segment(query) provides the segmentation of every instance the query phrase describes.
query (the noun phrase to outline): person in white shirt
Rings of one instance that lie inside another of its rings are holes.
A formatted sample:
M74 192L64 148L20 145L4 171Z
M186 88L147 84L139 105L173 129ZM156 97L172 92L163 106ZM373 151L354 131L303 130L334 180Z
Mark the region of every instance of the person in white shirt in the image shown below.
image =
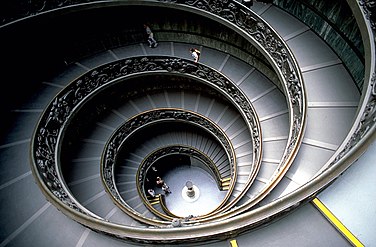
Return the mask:
M201 53L198 49L194 48L190 48L190 50L191 54L194 59L195 62L197 63L199 61L200 57L200 53Z
M148 191L149 195L153 197L154 199L155 195L155 191L152 189L148 189Z

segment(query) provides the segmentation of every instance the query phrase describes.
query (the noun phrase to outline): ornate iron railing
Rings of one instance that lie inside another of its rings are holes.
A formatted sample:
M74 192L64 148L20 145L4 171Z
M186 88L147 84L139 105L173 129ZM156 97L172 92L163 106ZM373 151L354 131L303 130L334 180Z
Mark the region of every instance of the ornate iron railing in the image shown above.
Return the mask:
M173 122L190 124L203 129L211 135L213 139L218 141L226 152L231 170L231 183L230 188L221 204L216 208L220 208L229 198L234 187L237 175L236 168L236 159L234 149L229 139L223 131L213 122L200 114L180 109L154 109L139 114L131 118L118 128L112 135L106 144L101 163L101 175L103 183L107 191L111 196L111 198L121 209L132 217L135 216L139 221L139 214L133 209L129 207L118 191L116 186L115 175L115 167L119 150L128 145L127 140L135 134L152 125L159 124L165 122ZM194 150L179 148L164 148L150 154L140 165L136 175L135 183L140 197L148 208L156 215L165 220L173 220L173 218L157 211L147 203L146 195L143 192L145 172L145 168L151 165L167 151L174 152L182 152L185 150L194 155ZM156 221L157 225L161 221ZM151 218L149 221L154 222Z
M209 173L211 174L216 182L219 189L222 187L220 187L221 175L217 168L215 163L204 153L197 149L192 147L179 145L176 145L159 148L151 153L142 161L136 174L137 188L140 197L147 205L148 209L158 216L164 219L171 220L178 218L184 218L172 214L171 212L161 199L160 202L164 211L167 215L173 217L165 217L165 215L160 215L158 211L151 205L147 199L145 184L145 180L148 175L148 171L153 164L162 158L174 154L184 155L195 158L201 161L204 169L210 171ZM236 162L231 163L229 162L231 173L236 172ZM226 196L222 203L218 207L223 204L227 200L229 196ZM226 194L231 195L231 192ZM233 179L231 175L230 179ZM231 151L234 153L234 150ZM232 146L230 142L230 146Z
M254 154L254 165L259 164L261 155L261 134L258 121L254 118L255 114L247 98L221 74L199 64L195 65L183 60L182 59L160 59L161 63L144 65L143 62L150 62L146 59L127 60L123 63L111 63L109 67L103 66L101 71L95 70L74 82L55 98L55 102L47 108L36 130L32 147L33 169L44 192L49 198L53 196L53 202L64 212L76 220L88 226L122 238L136 240L132 237L135 233L140 242L156 241L152 228L144 232L125 226L121 226L101 220L91 221L87 214L82 214L80 210L72 210L71 208L82 208L70 196L62 180L56 178L59 174L59 152L60 134L68 124L73 108L80 108L81 100L94 95L99 88L108 86L108 83L133 73L149 73L162 70L172 73L182 73L186 76L191 76L203 81L213 81L212 86L220 90L239 108L252 131ZM170 8L175 8L185 11L193 11L198 14L211 18L237 31L262 51L274 67L283 83L290 112L291 127L287 146L278 170L280 171L270 185L270 190L287 170L296 154L301 141L305 125L305 96L302 78L295 59L282 39L258 16L235 1L167 1L163 6ZM158 232L158 241L167 242L182 242L192 240L192 236L201 240L210 239L226 232L227 222L210 224L210 229L205 226L198 231L193 227L189 227L189 231L179 232L174 230ZM157 4L153 1L121 1L116 3L118 4ZM67 6L78 3L63 1L61 6ZM56 199L55 195L64 195ZM236 227L232 229L240 229L243 227ZM207 231L200 231L205 227ZM126 231L127 235L122 234Z
M251 131L252 141L254 147L253 164L255 171L260 164L261 150L261 132L257 117L250 102L233 83L222 74L201 64L197 64L189 60L167 57L136 57L117 61L99 67L78 78L60 92L46 109L41 118L35 131L32 146L33 171L41 188L46 196L63 212L79 222L95 229L100 225L104 223L95 216L97 220L91 221L88 217L91 213L78 203L70 193L61 175L60 166L60 148L65 131L73 117L85 103L101 90L129 77L147 74L168 74L189 77L206 84L217 90L238 108L246 123ZM102 231L113 233L115 224L107 229L99 227ZM133 216L145 223L151 223L146 219L137 214ZM165 225L162 223L153 225L160 226ZM115 226L123 227L127 228L127 226Z

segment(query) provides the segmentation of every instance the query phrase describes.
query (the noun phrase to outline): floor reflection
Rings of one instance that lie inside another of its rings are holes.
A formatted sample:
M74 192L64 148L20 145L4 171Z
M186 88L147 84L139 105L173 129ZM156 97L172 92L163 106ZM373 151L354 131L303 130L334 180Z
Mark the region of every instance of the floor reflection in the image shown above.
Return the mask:
M195 216L207 214L216 208L222 201L226 195L226 191L220 191L214 179L206 171L201 168L193 166L186 165L177 167L169 171L165 174L163 179L170 188L171 193L166 196L166 205L171 212L178 216L185 217L191 215ZM182 194L187 181L191 181L199 190L199 196L194 200L186 200ZM162 193L164 192L158 191L156 193Z

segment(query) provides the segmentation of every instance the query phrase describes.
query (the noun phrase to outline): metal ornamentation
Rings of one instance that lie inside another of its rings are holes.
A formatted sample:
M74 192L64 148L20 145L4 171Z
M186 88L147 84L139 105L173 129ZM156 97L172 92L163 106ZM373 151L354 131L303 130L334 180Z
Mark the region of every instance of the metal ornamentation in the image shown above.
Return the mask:
M82 213L86 213L82 210L81 210L71 198L66 191L61 185L61 183L55 168L55 163L54 159L56 143L57 143L58 132L56 129L52 129L41 127L37 135L35 147L35 162L39 169L39 176L47 187L56 198L69 207L73 209Z
M128 120L115 131L106 145L102 162L102 167L101 174L106 188L110 193L115 202L123 206L126 211L135 212L122 199L119 192L116 188L116 184L114 176L114 171L117 158L116 156L120 149L127 146L127 139L137 132L151 124L156 124L164 121L183 122L197 126L208 132L219 141L226 152L231 170L232 177L235 181L236 177L235 151L225 133L212 122L199 114L179 109L157 109L142 113ZM186 153L200 157L204 156L191 148L173 147L160 149L145 159L138 170L137 176L138 185L137 187L142 198L144 197L140 190L143 186L143 181L145 169L162 156L168 154L165 152ZM204 160L208 165L213 163L205 158ZM229 190L227 194L231 194L232 190ZM131 212L130 216L134 216Z
M351 137L342 150L335 158L330 164L329 167L337 163L358 143L359 143L368 132L374 128L376 121L376 76L374 73L371 79L371 94L368 100L358 125L355 131Z
M62 120L56 125L54 130L60 135L69 117L73 114L72 109L79 104L84 103L86 98L112 82L133 74L141 74L145 72L159 72L178 73L186 75L190 75L203 81L225 95L228 100L232 101L246 120L251 133L253 143L253 166L259 166L261 159L261 132L257 117L249 101L233 83L221 74L201 64L195 64L191 61L168 57L138 57L117 61L97 68L81 77L65 89L55 100L59 101L66 96L65 108L59 109L57 113ZM285 148L284 160L290 162L293 155L292 150L296 150L300 142L305 123L305 95L301 77L295 61L281 38L256 15L243 7L235 1L178 1L174 2L166 1L166 3L175 5L180 3L208 11L217 16L226 19L247 33L267 54L279 70L288 99L291 117L290 121L294 123L293 130L290 130L288 145L291 149ZM51 166L54 173L61 174L56 160ZM59 181L63 190L67 192L69 199L70 195L63 181ZM111 175L111 170L104 170L104 174ZM50 113L52 109L48 107L46 115ZM110 187L110 192L117 189ZM117 152L113 148L110 152ZM287 166L281 162L280 166ZM43 120L39 126L44 125ZM39 174L41 168L37 167ZM47 158L42 156L41 160Z
M63 7L75 5L85 3L93 2L95 1L87 0L37 0L33 1L27 0L21 0L17 1L10 1L8 5L2 7L7 8L3 11L3 15L0 18L1 24L4 25L13 21L27 17L36 15L52 10L58 9Z
M330 167L337 163L357 145L369 132L374 130L376 121L376 73L375 75L376 66L370 70L373 71L368 84L370 88L369 92L366 96L364 101L365 107L362 113L359 113L360 119L356 129L346 144L339 153L334 159L328 166ZM376 5L375 1L369 0L361 0L357 2L362 8L364 15L365 19L367 19L372 30L372 33L370 33L370 37L374 37L373 38L374 45L376 45L376 15L375 11L376 9ZM373 59L375 59L373 54Z
M159 159L169 155L176 154L183 154L188 156L193 157L201 161L211 170L213 174L219 174L218 170L213 161L206 155L199 150L192 147L177 145L173 145L175 146L170 146L161 148L151 153L148 157L144 159L140 165L136 178L140 183L140 188L143 189L144 184L145 176L152 165ZM215 179L218 180L222 178L218 177Z
M174 146L169 146L158 149L148 155L141 163L137 172L136 179L139 182L137 187L139 195L143 200L146 204L150 202L146 199L145 190L145 180L147 176L149 170L153 165L156 161L164 157L175 154L181 154L186 155L190 157L193 157L201 161L211 172L215 179L218 183L218 186L220 186L219 182L222 178L221 179L220 173L214 162L205 154L203 152L192 147L179 145L172 145ZM157 210L149 204L150 205L146 205L152 212ZM235 162L229 162L228 166L235 166ZM165 214L163 218L168 218ZM231 170L234 171L234 167L232 167Z
M258 45L264 49L280 70L287 83L287 90L290 101L297 109L301 114L305 109L304 102L303 85L299 69L294 60L287 46L274 30L269 27L265 21L245 7L235 1L227 0L187 0L189 1L178 0L177 3L185 4L191 6L207 11L217 16L221 17L234 24L244 31L256 41Z
M360 0L359 3L359 5L363 7L363 12L365 16L370 22L371 28L372 28L374 32L376 28L376 5L374 0Z
M123 79L127 76L134 75L139 75L146 72L171 73L190 75L201 80L216 90L234 103L244 117L245 116L250 128L254 147L254 161L253 163L256 167L260 162L261 153L260 142L260 131L258 120L252 107L247 98L226 78L218 72L203 65L197 65L192 61L178 58L157 56L152 56L148 57L135 57L117 61L100 66L78 78L60 92L46 109L36 129L32 150L32 154L36 172L39 174L40 179L46 186L50 192L66 205L78 211L85 211L84 207L76 202L73 197L68 191L64 182L60 178L60 164L55 158L59 148L58 140L60 135L64 133L64 129L68 124L71 117L75 114L75 110L80 105L85 103L89 97L114 82ZM144 124L147 119L138 119L132 123L133 127ZM111 152L116 152L116 148L110 147L108 151L108 157L112 156ZM105 169L106 178L111 175L111 170ZM222 135L218 135L222 142L225 142ZM114 192L115 188L110 186L109 190ZM180 113L175 113L175 118L178 118ZM207 124L200 120L200 124L204 125ZM157 117L150 115L146 117L149 118ZM111 162L108 158L106 162ZM211 131L215 132L214 127Z
M226 93L240 108L244 115L250 125L251 130L251 134L253 138L253 142L254 152L256 154L255 159L253 163L256 164L260 161L260 153L259 149L261 144L260 129L257 123L256 113L254 112L253 108L249 102L249 99L228 79L218 72L211 69L203 65L199 64L196 71L190 73L200 78L211 82L217 87Z
M236 25L239 28L247 32L270 56L281 71L285 80L290 84L290 82L299 82L294 85L294 90L289 86L287 87L290 101L294 107L302 113L305 108L304 101L303 86L301 80L300 74L292 55L288 52L288 48L274 30L273 30L259 17L248 9L241 5L237 1L231 0L175 0L173 1L160 1L161 3L189 5L208 12L225 19ZM2 16L1 19L3 23L9 22L13 20L45 12L51 10L86 3L96 3L96 1L82 0L63 0L45 1L33 1L33 3L24 3L21 1L15 1L15 6L11 7L7 12L9 16ZM302 118L301 122L306 121ZM292 138L293 141L298 138Z
M196 76L201 79L214 77L216 81L215 85L226 94L233 91L216 73L212 74L205 72L206 68L203 69L203 74L199 73L199 66L180 59L162 58L158 60L145 58L134 58L115 62L96 69L80 78L63 90L47 108L42 117L37 127L32 144L32 154L33 164L43 188L47 190L65 205L77 211L82 212L80 206L75 203L64 184L59 178L59 165L55 159L59 148L58 140L70 118L74 113L75 107L85 102L86 98L113 81L134 73L140 73L154 71L177 73L185 73ZM161 0L160 3L179 5L185 5L209 12L232 23L249 35L266 53L280 71L283 79L292 116L291 122L292 127L286 153L291 153L300 142L305 123L305 95L300 72L293 57L280 37L254 13L246 9L234 0ZM0 18L2 26L22 18L61 8L90 2L94 3L100 1L78 0L30 1L23 0L19 1L11 1L12 3ZM360 142L362 138L375 128L375 75L373 74L371 82L367 82L372 88L371 92L364 96L365 100L362 104L367 106L359 114L360 122L355 132L340 154L333 163L337 162ZM179 236L179 238L161 238L158 243L179 243L200 240L210 240L218 232L194 238L194 227L189 227L180 235L173 231L171 236ZM156 239L151 240L141 233L149 229L136 230L122 235L117 231L112 232L109 225L109 234L142 243L155 243ZM375 26L373 11L375 7L373 0L360 0L359 3L363 8L365 14L374 32ZM261 142L259 130L252 119L254 113L251 109L247 116L251 123L255 150ZM234 227L231 232L224 233L221 238L225 235L229 237L242 230ZM238 99L239 108L248 111L246 102L244 107ZM260 225L262 221L267 222L267 218L260 218L257 224ZM110 177L109 170L104 170L105 175ZM202 226L201 232L210 229ZM221 222L217 224L226 227L225 222ZM287 161L288 156L284 155L283 161ZM247 214L246 219L249 226L254 223L249 223ZM111 147L112 151L116 152L115 148ZM138 1L146 3L150 1ZM108 226L101 222L102 226ZM236 90L232 95L236 95ZM117 154L107 154L113 156ZM375 68L371 68L372 72Z
M290 131L287 144L281 160L279 164L278 172L270 182L266 190L253 199L254 203L249 202L247 207L244 204L244 210L252 206L255 202L259 201L268 194L268 190L272 189L287 171L291 165L302 140L306 122L306 99L304 86L301 72L293 55L284 41L265 21L256 14L236 1L228 0L177 0L176 4L187 5L205 11L222 18L233 24L239 29L243 31L256 43L260 50L263 50L266 55L274 65L281 79L286 95L288 106L290 110ZM240 207L238 210L233 211L241 211ZM257 144L253 146L257 148Z

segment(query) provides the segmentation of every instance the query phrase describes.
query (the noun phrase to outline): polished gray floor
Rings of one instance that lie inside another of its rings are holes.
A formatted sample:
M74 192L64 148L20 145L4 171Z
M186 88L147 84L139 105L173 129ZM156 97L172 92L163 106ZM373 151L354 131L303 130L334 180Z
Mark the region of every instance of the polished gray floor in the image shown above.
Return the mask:
M220 191L213 177L206 171L198 167L186 165L174 168L168 171L164 178L165 181L170 188L172 193L166 196L166 205L169 210L176 215L184 217L191 215L196 216L207 214L216 209L225 197L226 191ZM187 181L191 181L197 188L196 196L191 199L183 196L185 185Z
M38 91L30 102L19 109L15 109L11 114L15 121L8 134L1 140L0 149L1 168L0 197L1 210L0 235L0 246L139 246L134 243L125 243L92 231L69 219L48 202L40 192L30 171L28 150L35 123L52 96L71 80L91 68L105 61L110 61L119 57L145 54L138 43L132 48L115 50L91 60L82 61L49 82L43 82L44 90ZM346 131L327 126L332 136L327 136L323 131L327 119L335 118L345 122L351 118L358 101L359 95L350 94L354 89L338 60L316 36L303 25L281 11L267 5L255 3L254 8L277 29L287 41L303 68L309 100L309 115L308 132L296 162L308 164L301 167L295 164L277 190L271 198L276 198L293 190L313 176L318 169L315 165L324 163L334 151ZM372 147L349 170L330 187L318 196L366 246L374 246L376 241L372 232L376 229L374 224L376 189L374 189L374 147ZM260 229L236 237L239 247L246 246L349 246L349 244L323 216L309 203L281 219ZM107 219L119 220L124 213L111 204L101 204L103 213ZM212 58L220 58L211 62L214 67L219 67L227 56L215 53ZM167 176L165 181L170 181L173 193L170 198L175 197L175 191L179 191L181 184L172 180ZM229 246L229 239L211 244L196 244L204 246ZM190 56L185 54L185 46L175 45L176 50L175 55ZM106 196L99 190L92 198L86 198L89 205L91 199L101 200ZM336 78L345 83L340 86L334 83ZM326 54L322 57L318 57L319 51ZM223 71L232 71L227 67L223 67ZM283 135L275 130L276 136ZM234 74L234 79L238 78L238 74ZM253 88L248 84L249 92ZM268 160L273 162L273 155ZM85 177L87 182L92 177ZM266 113L264 119L269 119ZM337 112L336 107L342 109ZM210 59L205 60L210 64ZM172 201L171 207L175 208ZM313 56L310 52L316 52Z
M350 231L357 238L366 246L376 246L376 236L375 232L376 226L376 184L375 180L376 170L376 142L369 146L365 154L358 159L353 165L328 188L320 194L319 193L318 197Z

